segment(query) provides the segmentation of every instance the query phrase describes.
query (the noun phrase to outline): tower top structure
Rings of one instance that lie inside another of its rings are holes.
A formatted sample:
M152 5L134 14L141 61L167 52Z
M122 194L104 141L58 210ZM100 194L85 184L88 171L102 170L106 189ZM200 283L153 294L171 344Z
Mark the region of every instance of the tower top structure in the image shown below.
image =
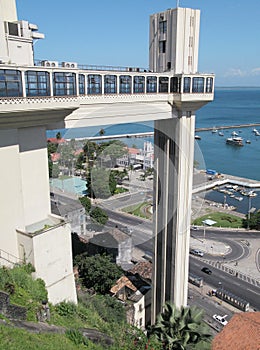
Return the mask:
M189 74L197 73L198 69L199 30L200 28L200 10L188 8L182 8L178 7L180 1L177 1L177 8L168 10L154 14L150 16L150 29L149 52L149 69L154 72L158 72L173 71L174 74L182 73Z

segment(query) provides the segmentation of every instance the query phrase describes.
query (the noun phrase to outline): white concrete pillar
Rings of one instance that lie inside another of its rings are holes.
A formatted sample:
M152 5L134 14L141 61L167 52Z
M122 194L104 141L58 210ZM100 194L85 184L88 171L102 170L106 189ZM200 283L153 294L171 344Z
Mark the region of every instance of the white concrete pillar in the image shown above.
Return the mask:
M162 311L163 304L168 301L173 302L178 307L187 304L189 247L190 225L193 167L194 145L195 115L188 117L179 115L173 109L173 119L157 121L155 123L155 169L154 192L154 251L153 274L152 313L151 321L154 323L158 314Z
M44 219L50 214L49 184L48 165L48 160L46 144L46 134L45 127L38 127L18 128L18 137L21 181L25 224L27 226Z

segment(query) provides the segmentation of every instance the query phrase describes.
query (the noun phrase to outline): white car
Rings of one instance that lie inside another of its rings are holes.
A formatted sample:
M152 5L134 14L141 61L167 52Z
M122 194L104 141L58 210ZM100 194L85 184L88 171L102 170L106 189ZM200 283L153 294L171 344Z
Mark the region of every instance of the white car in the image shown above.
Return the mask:
M229 323L228 322L226 319L226 318L228 315L221 316L216 314L213 315L213 319L214 319L218 322L222 324L224 326Z

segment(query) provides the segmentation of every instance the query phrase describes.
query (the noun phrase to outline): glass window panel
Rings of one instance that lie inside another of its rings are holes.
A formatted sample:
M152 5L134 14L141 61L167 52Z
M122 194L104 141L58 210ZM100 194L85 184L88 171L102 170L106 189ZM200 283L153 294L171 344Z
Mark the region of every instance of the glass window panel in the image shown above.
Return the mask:
M183 92L186 93L190 93L190 88L191 78L187 77L185 77L184 80Z
M145 78L142 76L135 76L134 79L134 93L144 93L145 83Z
M172 77L171 79L170 92L175 93L180 92L180 79L177 77Z
M157 77L155 76L148 76L147 79L147 83L146 92L149 93L156 93L157 91Z
M88 74L88 94L101 94L102 92L102 80L100 75L94 75L90 74L89 76Z
M195 93L203 93L204 91L204 78L202 77L194 77L192 83L192 92Z
M104 93L107 94L112 94L117 92L117 76L115 75L105 75L104 80Z
M132 80L131 76L125 75L123 75L119 77L120 84L119 87L119 93L124 93L122 94L126 93L127 94L131 93L131 88Z
M159 77L159 92L162 93L168 93L168 84L169 78L167 77Z
M213 85L213 78L208 77L206 80L206 93L212 93Z

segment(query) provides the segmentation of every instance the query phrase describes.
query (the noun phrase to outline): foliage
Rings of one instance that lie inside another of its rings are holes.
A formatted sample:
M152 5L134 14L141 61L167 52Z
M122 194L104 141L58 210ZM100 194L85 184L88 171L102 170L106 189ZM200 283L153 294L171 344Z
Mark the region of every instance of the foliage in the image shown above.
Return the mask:
M76 314L76 305L74 303L70 302L62 302L56 305L55 304L55 309L60 316L70 317Z
M94 308L94 309L98 314L105 322L112 323L114 322L118 324L126 321L126 315L124 306L116 299L108 295L98 295L90 296L87 294L85 295L80 297L80 302L85 306L89 308Z
M30 265L23 265L21 266L17 266L11 269L4 267L0 268L0 289L10 294L10 302L27 308L27 316L28 320L36 320L36 313L40 304L42 300L47 300L47 292L43 280L39 279L33 280L31 276L31 272L33 271L33 267Z
M245 228L249 228L251 230L255 229L256 230L260 230L260 211L259 211L255 213L250 213L250 217L247 213L245 220L244 218L241 225Z
M152 215L147 209L149 207L151 207L151 203L147 202L143 202L145 203L139 203L135 205L133 205L123 208L123 211L136 216L142 217L147 219L151 219Z
M103 225L105 225L108 219L108 216L104 210L98 207L95 207L90 213L90 217L97 223Z
M182 307L179 309L170 303L166 303L162 312L158 317L156 323L149 330L149 335L155 335L157 339L161 341L165 349L170 350L174 349L178 350L193 349L196 345L199 350L201 345L207 343L209 350L210 348L210 342L211 336L209 328L203 321L203 311L195 306L189 307Z
M58 164L52 164L52 167L50 177L54 178L58 178L59 176L60 170Z
M114 263L111 260L110 256L97 254L93 256L87 256L87 254L78 255L75 259L75 263L78 267L80 277L84 286L88 288L93 288L97 293L104 294L108 293L111 287L122 274L122 269Z
M80 197L79 199L81 203L85 209L86 213L89 213L91 209L91 201L88 197L84 196L85 197Z
M92 141L87 141L83 148L83 150L88 160L88 161L93 160L95 159L97 154L98 148L98 144Z
M68 329L65 334L75 345L81 345L79 344L87 345L89 343L87 339L83 336L81 332L76 329Z
M123 155L127 154L127 151L126 146L122 141L118 140L112 140L114 141L105 142L100 145L100 150L102 151L98 154L104 156L105 156L110 158L111 162L111 168L113 168L116 164L116 160L117 158L121 158Z
M56 137L57 140L60 140L62 137L61 132L57 132Z

